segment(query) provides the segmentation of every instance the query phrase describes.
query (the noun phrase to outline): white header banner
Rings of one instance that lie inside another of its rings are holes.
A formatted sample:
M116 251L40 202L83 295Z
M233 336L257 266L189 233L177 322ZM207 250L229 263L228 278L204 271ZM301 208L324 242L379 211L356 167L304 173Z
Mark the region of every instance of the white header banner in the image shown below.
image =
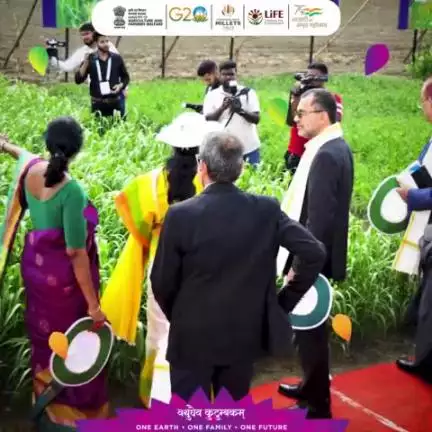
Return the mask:
M102 34L109 36L292 36L328 36L334 34L340 26L341 16L339 7L330 0L284 1L279 0L253 1L247 3L239 3L235 1L229 4L221 2L203 3L160 3L156 0L148 1L144 0L100 0L95 6L92 12L92 22L96 30Z

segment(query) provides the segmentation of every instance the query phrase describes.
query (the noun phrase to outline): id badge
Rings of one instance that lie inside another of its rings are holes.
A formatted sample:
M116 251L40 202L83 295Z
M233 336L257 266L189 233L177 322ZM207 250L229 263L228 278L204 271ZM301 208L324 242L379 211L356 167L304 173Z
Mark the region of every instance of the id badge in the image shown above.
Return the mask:
M100 91L102 95L107 95L112 93L110 86L108 81L104 81L106 82L100 82Z

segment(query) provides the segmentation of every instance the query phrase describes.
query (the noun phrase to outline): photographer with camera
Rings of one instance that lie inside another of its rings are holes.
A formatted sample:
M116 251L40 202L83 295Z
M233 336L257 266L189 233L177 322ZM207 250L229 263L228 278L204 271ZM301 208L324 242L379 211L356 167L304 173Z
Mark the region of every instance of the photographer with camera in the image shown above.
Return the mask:
M297 125L293 119L293 115L296 111L301 95L307 91L314 88L325 88L325 83L328 82L329 75L327 65L316 62L309 65L306 73L299 73L294 76L297 82L293 89L290 91L289 102L289 107L286 122L287 125L291 127L288 149L284 156L286 167L294 175L301 158L305 150L305 145L309 140L299 135ZM342 119L343 109L342 99L339 94L333 93L337 104L337 120L339 123Z
M50 62L50 66L62 72L68 73L75 72L80 68L85 59L89 54L97 52L97 45L95 37L96 32L94 26L90 23L85 23L78 29L84 46L79 47L67 60L59 60L58 55L58 47L65 47L65 42L60 42L54 39L48 40L46 42L46 48ZM120 111L123 118L125 115L125 107L126 89L120 93ZM109 41L109 51L115 54L120 54L113 43Z
M206 96L208 92L217 88L221 85L217 65L214 61L210 60L206 60L201 62L197 70L197 74L203 81L207 85L204 96ZM191 109L200 114L203 114L203 104L183 103L184 108Z
M233 61L229 60L221 64L219 68L221 85L215 89L208 92L204 100L203 113L207 121L217 121L224 124L226 131L236 136L243 143L245 150L243 159L255 167L260 161L260 141L257 129L257 125L260 121L260 107L258 98L255 90L241 85L237 85L237 64Z

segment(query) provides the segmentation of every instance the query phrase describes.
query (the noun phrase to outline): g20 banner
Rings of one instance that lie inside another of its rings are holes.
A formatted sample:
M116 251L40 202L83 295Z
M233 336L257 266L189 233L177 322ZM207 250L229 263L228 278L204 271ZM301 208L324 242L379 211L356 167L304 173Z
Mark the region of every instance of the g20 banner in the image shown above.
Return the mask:
M328 36L336 32L340 26L341 16L339 7L332 0L308 0L300 2L296 0L269 0L263 5L259 0L253 0L242 3L235 1L229 4L222 0L210 2L192 2L188 4L154 2L147 4L139 0L102 0L95 5L92 14L92 21L95 28L100 33L113 36L270 36Z
M334 33L340 26L339 0L311 0L300 3L293 1L272 0L263 7L262 2L240 3L235 0L229 4L222 1L214 3L198 2L172 4L153 2L146 0L42 0L42 27L61 28L78 28L83 22L92 21L97 30L109 36L145 35L200 36L247 36L327 36Z

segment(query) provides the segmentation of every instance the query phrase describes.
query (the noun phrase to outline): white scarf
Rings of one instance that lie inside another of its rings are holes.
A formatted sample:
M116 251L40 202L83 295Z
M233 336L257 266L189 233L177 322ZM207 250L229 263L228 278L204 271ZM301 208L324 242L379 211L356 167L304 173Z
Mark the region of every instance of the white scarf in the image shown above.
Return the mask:
M313 161L317 153L323 145L330 141L343 136L343 132L340 123L335 123L325 129L325 130L305 144L305 151L301 159L291 183L282 201L281 209L292 219L299 222L302 211L309 174ZM287 260L289 256L289 252L285 248L280 247L277 258L277 267L278 275L281 276Z

